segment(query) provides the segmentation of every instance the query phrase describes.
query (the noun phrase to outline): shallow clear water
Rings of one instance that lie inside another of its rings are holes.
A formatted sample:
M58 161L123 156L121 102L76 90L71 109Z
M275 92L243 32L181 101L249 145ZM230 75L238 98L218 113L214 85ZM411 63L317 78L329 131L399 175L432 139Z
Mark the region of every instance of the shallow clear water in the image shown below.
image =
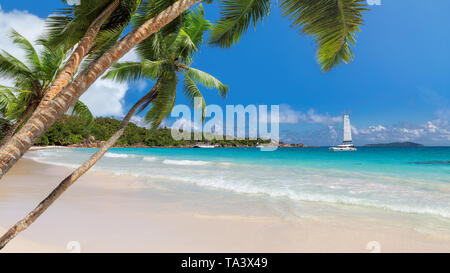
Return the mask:
M360 147L357 152L329 152L327 148L281 148L272 152L263 152L255 148L226 148L204 149L172 148L113 148L96 164L95 169L112 171L117 174L129 174L139 177L144 187L155 182L171 182L195 185L209 192L223 191L263 196L268 201L283 197L293 202L326 203L334 205L345 205L374 208L441 218L450 219L450 147L398 148L368 148ZM96 149L59 149L57 150L42 150L31 152L27 155L36 160L49 163L78 166L93 153Z

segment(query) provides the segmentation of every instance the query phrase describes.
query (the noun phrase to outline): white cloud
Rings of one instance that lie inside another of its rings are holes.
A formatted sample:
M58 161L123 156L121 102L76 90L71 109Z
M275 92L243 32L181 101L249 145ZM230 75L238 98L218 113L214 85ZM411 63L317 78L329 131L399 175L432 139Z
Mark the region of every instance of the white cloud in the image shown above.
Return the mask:
M79 99L86 104L91 110L95 116L124 116L124 110L123 105L125 94L128 89L128 85L124 83L119 83L109 80L104 80L98 79Z
M303 115L302 114L301 112L293 110L290 105L285 104L281 104L283 105L280 105L279 118L279 123L295 124L299 122L299 116Z
M353 141L358 145L373 143L403 142L408 141L420 143L426 145L442 145L446 146L450 145L450 115L444 115L449 111L443 108L436 112L436 119L428 121L422 124L408 124L404 123L391 126L381 125L371 125L366 127L358 128L352 126ZM281 140L293 143L297 143L301 142L310 145L334 145L342 141L342 128L340 124L325 126L319 129L302 132L289 131L281 132Z
M358 131L356 139L359 143L376 142L412 141L428 145L450 145L450 123L446 120L438 118L434 120L428 121L423 124L416 125L408 124L402 124L394 126L381 126L383 125L370 126L359 130L355 128Z
M70 5L79 5L80 4L80 0L69 0L66 2Z
M169 128L173 128L182 130L193 131L200 131L202 130L201 126L203 125L199 125L192 121L185 118L179 118L181 119L177 119Z
M124 109L124 98L129 86L125 83L118 83L111 80L104 80L99 78L80 98L91 110L95 116L124 116L128 109ZM134 49L133 49L119 60L125 62L134 61L138 61L139 59Z
M139 58L135 49L134 47L132 50L131 50L122 57L119 61L122 62L134 62L139 61Z
M30 41L34 41L39 38L45 25L44 19L41 18L35 15L31 14L26 11L13 10L9 12L5 12L0 5L0 49L5 51L16 57L21 60L23 60L25 55L23 51L20 48L13 44L12 40L10 38L11 30L14 29ZM7 85L11 85L10 81L6 79L0 79L0 84Z
M342 122L342 116L330 116L328 113L324 114L317 113L313 108L304 113L303 112L294 110L290 105L286 104L281 104L280 107L279 119L279 123L295 124L301 122L312 124L319 124L330 125Z
M337 123L342 122L342 117L340 116L331 117L328 113L324 114L320 114L316 113L314 109L310 109L306 114L302 116L302 120L307 123L316 124L324 124L328 125Z
M140 127L143 127L149 129L150 127L150 125L145 122L143 117L139 116L134 116L130 119L130 123L131 122L135 124Z
M23 51L12 43L9 35L12 28L19 32L31 42L35 41L44 32L45 24L44 19L37 16L26 11L14 10L6 12L0 7L0 38L0 49L4 50L22 60L24 56ZM125 95L128 88L128 84L121 84L106 80L98 79L80 98L84 103L88 105L95 116L123 116L124 112L123 105ZM135 50L131 50L119 61L135 61L139 60ZM12 84L8 80L0 79L0 84L8 85ZM141 83L140 87L144 86Z

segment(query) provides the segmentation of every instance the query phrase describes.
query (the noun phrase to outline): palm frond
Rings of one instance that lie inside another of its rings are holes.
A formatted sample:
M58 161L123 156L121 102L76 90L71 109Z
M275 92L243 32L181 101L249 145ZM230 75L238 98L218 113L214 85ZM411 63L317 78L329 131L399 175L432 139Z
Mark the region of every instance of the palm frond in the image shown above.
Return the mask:
M173 50L178 52L178 56L183 59L185 63L191 63L193 55L197 52L199 47L204 41L204 34L211 29L211 24L205 17L203 6L200 4L198 7L188 12L183 26L180 30L174 46Z
M32 93L24 90L23 92L18 93L14 102L14 103L10 104L5 116L9 119L12 120L16 120L20 119L27 108L30 107L31 100L33 99Z
M1 141L7 132L11 127L12 125L11 121L6 118L2 117L0 113L0 141Z
M7 87L1 86L0 89L0 113L4 116L6 116L9 108L13 106L12 105L16 103L17 99L13 92Z
M351 50L351 46L354 46L356 39L356 34L363 22L361 12L368 10L363 0L284 0L281 5L283 11L283 15L287 16L292 20L295 27L301 28L303 33L314 38L317 44L317 57L323 71L327 72L335 66L341 63L347 63L351 62L354 56Z
M80 67L82 70L89 66L93 62L99 58L112 46L119 40L126 28L130 23L139 6L141 5L142 0L128 0L126 1L121 1L119 6L112 14L110 19L106 22L97 35L93 45L89 52L88 56L84 60Z
M41 79L48 84L54 80L61 70L67 57L71 54L70 50L67 51L60 47L51 47L45 46L41 52L42 74Z
M21 117L22 114L26 109L29 105L33 95L31 91L25 90L20 90L8 88L9 87L0 86L0 113L6 118L11 121L16 120Z
M200 108L202 111L202 119L203 121L206 117L206 103L203 96L201 92L193 80L185 73L184 74L184 92L186 97L189 101L191 105L192 106L197 109ZM196 100L196 97L198 101L199 100L200 104L198 105L195 104Z
M211 29L212 25L205 17L205 12L203 7L204 6L200 4L195 8L189 11L186 17L185 22L183 26L183 30L187 33L193 42L195 44L198 46L204 42L204 34Z
M184 67L186 70L184 74L188 76L190 78L195 82L197 82L210 89L217 89L220 96L224 97L225 98L229 89L227 85L225 85L216 78L209 74L203 71L190 67Z
M228 48L237 43L243 34L245 34L251 24L255 27L258 22L262 22L264 18L269 14L271 5L270 4L270 0L223 0L221 3L221 15L220 20L214 23L212 29L210 37L210 43L222 47Z
M79 100L74 104L70 113L72 116L76 116L81 118L85 120L86 122L86 126L91 126L94 120L94 117L88 106Z
M30 70L26 65L16 58L7 52L3 50L1 55L0 53L0 77L10 79L18 79L29 78L33 76L31 71Z
M146 113L145 117L145 121L150 124L152 128L157 128L165 117L169 116L173 108L175 103L177 84L178 82L177 75L174 71L170 71L165 73L161 76L156 97L152 101L150 110Z
M119 82L136 81L141 79L142 77L142 63L136 62L123 62L119 63L115 63L102 78L105 79L109 79L114 80Z
M11 30L10 36L13 41L13 43L17 45L25 51L25 56L27 60L28 64L29 64L33 71L39 71L41 68L41 62L39 56L37 52L31 43L23 36L13 29L14 30Z
M67 48L72 48L84 35L91 24L113 0L80 0L79 5L73 5L60 9L47 19L47 24L48 32L47 36L51 45L56 46L64 45ZM115 35L118 30L124 30L125 26L129 24L135 12L141 3L141 0L122 0L100 29L98 39L96 38L90 54L94 54L97 50L102 49L112 39L117 39L121 36L111 35L111 30Z
M165 52L170 46L170 44L176 39L176 35L183 25L186 12L183 13L183 14L165 26L158 32L149 36L149 37L136 46L136 50L139 56L142 58L154 61L159 60L167 56L167 52ZM175 0L145 0L136 13L133 19L133 28L136 29L148 20L156 16L175 2Z
M147 78L154 80L163 74L166 67L171 65L169 63L168 65L166 60L150 61L152 60L143 59L142 62L142 74Z

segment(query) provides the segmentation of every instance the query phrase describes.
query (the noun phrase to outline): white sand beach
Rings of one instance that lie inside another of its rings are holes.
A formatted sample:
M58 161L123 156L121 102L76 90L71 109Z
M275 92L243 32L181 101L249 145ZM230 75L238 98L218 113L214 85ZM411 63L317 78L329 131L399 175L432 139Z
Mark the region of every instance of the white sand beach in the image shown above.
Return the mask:
M444 235L421 232L410 225L402 225L400 213L397 220L388 221L381 217L368 221L355 218L340 216L317 219L293 219L274 214L253 200L240 198L240 202L228 201L233 198L232 194L226 194L215 202L205 195L188 196L191 192L173 191L156 185L142 194L137 180L133 176L115 175L98 171L92 171L84 176L29 228L8 244L2 252L71 252L67 247L69 242L79 242L81 252L370 252L370 245L379 245L382 252L450 252L450 238ZM24 158L0 181L0 232L2 233L22 217L42 200L71 170L65 167L43 164ZM190 199L196 199L198 203L188 204ZM195 206L200 203L204 204L200 207Z

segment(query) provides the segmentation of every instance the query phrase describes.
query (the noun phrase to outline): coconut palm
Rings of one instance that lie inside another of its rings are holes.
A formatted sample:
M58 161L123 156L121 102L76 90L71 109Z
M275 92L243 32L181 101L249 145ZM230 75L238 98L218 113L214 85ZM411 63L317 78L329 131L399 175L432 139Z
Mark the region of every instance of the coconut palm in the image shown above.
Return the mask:
M9 120L12 124L4 136L4 141L8 140L21 125L28 119L38 106L45 95L49 86L58 74L67 55L67 49L63 47L54 47L50 46L47 40L42 39L37 41L37 45L42 47L41 51L36 50L30 42L24 37L14 30L12 30L11 37L14 44L23 49L24 53L24 62L4 50L0 55L0 77L12 83L11 86L0 85L0 112L5 119ZM79 115L87 117L91 120L93 119L92 114L86 110L86 106L82 102L77 102L73 108L73 113Z
M60 10L48 18L47 22L49 30L47 34L48 38L49 44L59 46L63 45L68 48L72 48L76 45L75 49L63 68L50 87L39 108L43 107L46 102L54 98L72 79L84 58L88 56L95 57L104 52L106 48L116 42L130 21L132 16L141 2L141 0L128 0L124 1L114 0L80 0L79 3ZM62 1L67 4L67 0Z
M15 164L32 145L106 70L135 46L177 18L185 11L201 1L199 0L179 0L175 2L164 0L144 1L141 6L145 12L144 22L113 45L87 67L54 98L46 103L44 107L35 112L25 125L8 141L0 152L0 178ZM364 0L282 0L283 14L293 20L293 25L301 28L304 33L314 38L318 47L318 59L325 71L342 62L348 62L352 57L350 47L355 41L355 34L362 22L361 12L365 10ZM222 15L214 28L211 42L222 47L227 47L235 44L246 31L250 25L254 25L263 20L270 10L270 0L225 0L221 1Z
M59 184L57 188L30 213L10 229L0 239L0 250L20 232L30 225L69 187L81 176L86 172L109 150L123 134L132 116L138 111L142 111L150 104L150 109L147 113L146 118L154 127L158 126L162 119L171 112L175 99L179 73L184 79L184 93L192 103L196 97L201 99L201 107L206 107L202 94L195 83L200 83L206 87L218 89L219 95L224 97L228 91L228 87L212 76L204 72L189 66L195 53L203 42L203 36L205 31L209 30L211 24L204 18L204 9L200 6L195 10L187 13L177 24L183 22L183 26L178 30L173 26L169 26L146 40L138 47L138 52L143 62L116 63L104 78L114 79L120 82L138 80L143 78L157 81L151 90L134 105L124 118L118 131L111 136L94 154L77 169ZM176 32L169 32L175 28Z
M204 17L204 11L201 5L198 8L188 13L184 22L183 26L179 31L165 34L166 29L153 35L138 45L136 50L138 55L143 61L137 62L126 62L114 64L104 78L124 82L146 79L156 80L158 87L154 95L143 105L145 106L152 104L144 119L154 127L157 127L165 117L169 115L174 105L176 97L176 92L179 78L183 78L184 84L184 93L190 103L194 106L194 98L198 98L200 102L200 106L204 110L206 105L203 97L197 85L200 84L208 88L212 88L217 89L222 97L225 97L228 90L227 86L223 84L217 79L209 74L198 69L191 67L192 59L199 47L204 41L204 33L210 29L211 25ZM168 26L168 29L172 28L176 28L176 26Z

